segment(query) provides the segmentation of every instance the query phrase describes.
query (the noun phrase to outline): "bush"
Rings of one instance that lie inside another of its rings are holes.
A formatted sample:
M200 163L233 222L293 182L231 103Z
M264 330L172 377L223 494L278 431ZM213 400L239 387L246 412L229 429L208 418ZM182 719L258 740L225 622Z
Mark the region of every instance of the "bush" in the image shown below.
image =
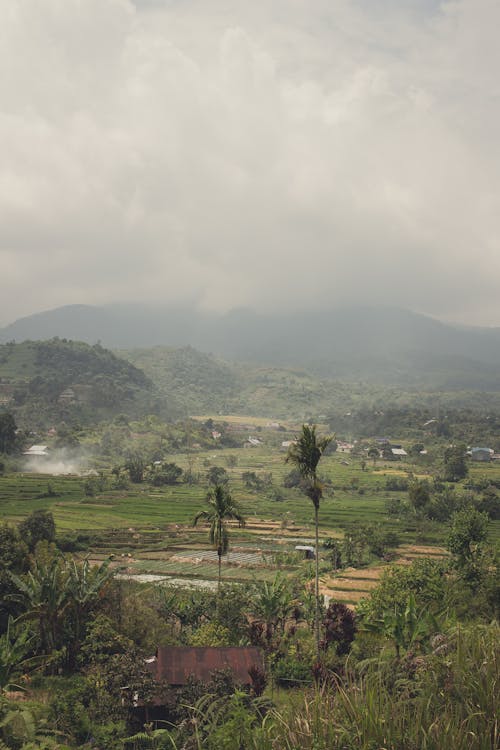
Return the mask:
M286 656L275 664L273 671L274 677L278 685L289 688L306 685L312 683L312 673L310 665L299 660L292 656Z
M286 474L283 480L283 484L285 488L291 488L300 487L302 482L302 478L300 473L298 469L293 469L287 474Z
M386 477L385 489L389 491L408 491L409 483L407 478L403 477L394 476Z
M158 469L152 473L151 482L154 486L174 485L181 476L183 472L182 468L174 463L167 463L161 465Z
M86 551L95 542L95 538L93 535L84 533L79 533L75 535L68 534L57 537L56 542L58 548L63 552L69 552Z

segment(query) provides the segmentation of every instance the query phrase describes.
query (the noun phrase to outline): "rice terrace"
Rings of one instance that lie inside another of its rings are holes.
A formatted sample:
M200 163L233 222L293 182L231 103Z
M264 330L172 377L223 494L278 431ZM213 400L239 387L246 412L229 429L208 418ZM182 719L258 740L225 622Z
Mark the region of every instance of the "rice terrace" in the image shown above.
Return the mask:
M152 574L179 579L217 580L217 556L208 543L204 528L192 528L192 519L203 502L206 489L198 484L178 484L164 488L133 486L125 490L102 489L89 498L83 486L88 477L26 473L2 478L0 486L0 511L5 519L18 522L34 510L50 510L60 533L87 537L92 560L103 560L112 554L113 566L125 568L127 575ZM283 481L290 468L285 464L286 451L275 442L275 428L265 428L270 420L232 415L215 418L222 423L250 428L260 426L260 445L226 449L196 450L168 457L185 471L202 474L212 466L222 466L247 519L244 529L233 523L231 530L231 548L224 561L223 579L233 582L271 579L279 571L291 576L311 566L295 548L299 544L314 544L312 511L299 489L283 487ZM405 497L406 492L387 491L387 478L412 476L421 481L429 477L422 464L385 462L381 459L375 463L336 452L324 458L321 469L327 489L321 511L320 539L342 539L359 524L375 524L397 535L398 541L390 556L390 562L406 563L426 556L438 559L446 555L443 530L432 526L422 532L411 519L402 520L388 514L387 503ZM324 593L352 606L370 591L387 563L373 561L367 568L365 559L362 572L355 568L337 573L325 572L321 584ZM266 478L270 486L255 491L242 480L247 471ZM292 439L298 429L296 425L279 432L281 443ZM500 467L487 466L488 477L500 480ZM500 521L494 521L490 532L495 539L500 538ZM192 418L204 422L212 416ZM272 445L264 447L268 435ZM475 473L484 474L484 468Z

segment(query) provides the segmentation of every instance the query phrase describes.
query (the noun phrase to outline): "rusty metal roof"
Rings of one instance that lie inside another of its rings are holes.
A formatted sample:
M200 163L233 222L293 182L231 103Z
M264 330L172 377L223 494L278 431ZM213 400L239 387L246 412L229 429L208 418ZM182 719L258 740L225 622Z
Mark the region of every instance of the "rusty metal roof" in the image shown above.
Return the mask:
M247 671L253 666L263 669L264 665L261 650L255 647L173 647L168 646L157 648L155 676L159 680L165 681L174 686L178 686L186 684L190 675L204 682L210 681L212 671L230 669L233 674L234 682L240 684L250 684L251 680Z

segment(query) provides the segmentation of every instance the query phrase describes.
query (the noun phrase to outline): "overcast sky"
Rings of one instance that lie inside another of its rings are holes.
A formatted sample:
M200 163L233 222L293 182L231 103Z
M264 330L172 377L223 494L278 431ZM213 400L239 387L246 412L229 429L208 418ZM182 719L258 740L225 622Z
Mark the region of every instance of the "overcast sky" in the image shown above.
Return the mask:
M116 301L187 302L208 310L247 306L263 310L380 303L403 306L449 320L500 326L500 1L489 0L165 0L2 0L0 7L0 324L32 312L70 303L99 304Z

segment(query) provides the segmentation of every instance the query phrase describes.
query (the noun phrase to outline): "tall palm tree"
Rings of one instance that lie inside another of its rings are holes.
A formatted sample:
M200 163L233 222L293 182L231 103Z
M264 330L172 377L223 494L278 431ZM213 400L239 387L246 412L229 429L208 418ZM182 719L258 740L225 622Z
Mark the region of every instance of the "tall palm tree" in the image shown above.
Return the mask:
M296 466L303 480L305 493L311 500L314 506L315 522L315 628L317 651L319 656L320 633L319 631L320 623L319 574L319 512L320 504L323 493L323 486L319 480L317 474L318 464L324 452L334 436L316 436L316 426L304 424L300 434L290 447L285 462L290 462Z
M227 520L237 520L240 526L245 526L245 520L237 504L233 499L230 493L224 486L217 484L208 493L206 498L209 508L197 513L192 524L195 526L201 518L210 524L209 533L209 541L217 552L218 556L218 592L220 592L221 576L221 564L222 556L228 552L229 538Z

